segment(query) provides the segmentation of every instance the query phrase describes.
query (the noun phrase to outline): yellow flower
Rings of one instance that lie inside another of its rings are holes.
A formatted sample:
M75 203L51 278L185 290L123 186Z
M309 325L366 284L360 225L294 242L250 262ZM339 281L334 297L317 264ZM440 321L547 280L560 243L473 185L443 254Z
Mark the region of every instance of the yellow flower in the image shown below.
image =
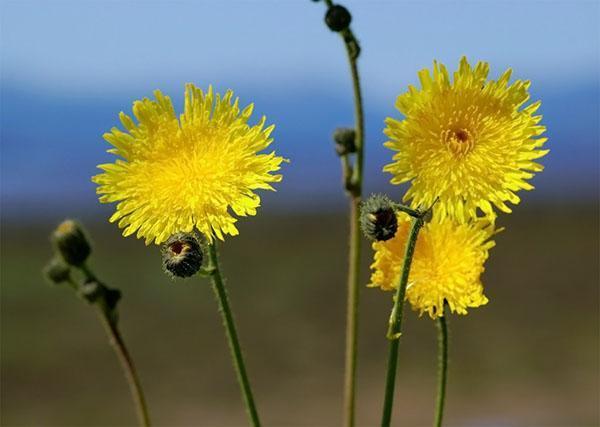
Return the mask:
M534 115L540 105L539 101L524 107L529 98L528 88L531 82L518 80L509 85L511 70L507 70L497 81L487 80L490 65L480 61L473 69L463 56L452 83L445 65L434 62L433 78L427 68L418 73L422 88L409 87L409 91L397 97L396 108L405 116L404 120L386 119L387 126L384 132L390 139L383 145L397 152L392 163L385 166L384 171L392 173L392 184L399 184L413 180L404 198L414 206L428 207L439 197L438 209L442 217L449 215L463 222L478 215L478 207L490 220L496 216L493 206L504 212L512 212L505 202L516 204L521 200L515 193L520 190L530 190L534 187L526 181L544 168L533 160L545 155L549 151L540 149L547 139L539 137L546 129L540 123L541 115Z
M255 215L261 199L253 190L260 189L274 190L270 183L281 181L282 176L271 172L279 170L283 159L273 153L258 153L270 145L273 125L265 128L265 116L254 127L247 123L253 111L252 104L240 111L237 98L233 101L233 92L227 91L223 97L214 93L211 86L206 93L191 84L186 85L184 111L178 119L170 98L159 91L154 92L156 100L144 99L133 103L133 110L137 123L124 113L119 115L126 132L114 128L103 137L114 146L109 152L121 157L113 163L98 165L105 172L91 178L98 185L97 192L102 203L119 202L110 221L117 222L125 237L136 232L138 238L145 238L146 244L163 242L176 232L189 232L196 228L212 241L215 236L222 240L224 235L237 235L238 231L234 224L237 220L232 213L238 216Z
M484 264L488 256L488 252L495 244L490 238L495 233L494 226L485 220L479 220L469 223L460 223L447 218L443 220L437 211L431 222L424 225L418 237L406 292L406 297L413 309L421 314L427 312L432 319L442 315L445 300L451 311L460 314L467 314L467 308L481 306L489 301L483 294L483 286L481 282L481 275L484 271ZM402 267L411 219L406 213L398 213L398 230L394 238L386 241L374 242L372 246L375 252L373 261L370 287L379 287L383 290L392 290L397 288Z

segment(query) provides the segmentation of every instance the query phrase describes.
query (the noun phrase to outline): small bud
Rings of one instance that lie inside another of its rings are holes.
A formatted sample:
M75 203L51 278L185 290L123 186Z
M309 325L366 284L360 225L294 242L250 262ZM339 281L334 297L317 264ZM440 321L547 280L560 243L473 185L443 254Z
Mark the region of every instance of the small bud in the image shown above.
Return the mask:
M44 275L49 282L56 285L61 284L70 280L70 269L68 265L63 261L56 257L51 259L44 269L43 271Z
M355 130L351 128L338 128L334 131L333 138L335 143L335 147L336 151L340 156L356 152L355 137Z
M367 238L377 241L385 241L393 238L396 233L398 226L394 202L384 195L380 194L373 195L362 204L360 221L363 232Z
M350 24L352 19L351 15L348 10L344 7L340 5L332 5L328 10L326 14L325 19L326 24L331 30L335 32L339 32L347 29Z
M174 277L184 278L193 276L202 267L203 255L200 243L194 234L190 233L177 233L169 238L162 248L162 254L163 266L166 272Z
M106 287L105 290L105 298L107 306L109 310L114 311L116 308L118 303L121 298L122 295L120 290Z
M52 235L52 241L65 262L69 265L74 266L81 266L87 259L91 252L91 247L81 227L74 220L65 220L56 228Z

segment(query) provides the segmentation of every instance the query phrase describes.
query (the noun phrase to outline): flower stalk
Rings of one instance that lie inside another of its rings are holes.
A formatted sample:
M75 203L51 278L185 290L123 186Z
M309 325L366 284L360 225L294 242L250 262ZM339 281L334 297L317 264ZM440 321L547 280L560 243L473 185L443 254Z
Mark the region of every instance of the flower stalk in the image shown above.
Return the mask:
M424 223L424 215L413 217L408 241L406 247L400 280L394 298L394 304L390 318L387 337L390 341L389 347L386 380L384 403L381 423L382 427L388 427L391 422L395 385L399 345L399 339L401 335L401 331L403 311L405 295L407 285L412 261L416 245L418 234Z
M246 369L244 360L233 315L224 283L219 266L216 244L214 243L208 246L210 264L208 270L212 283L212 287L216 298L218 302L221 315L231 353L234 368L241 390L246 407L246 411L252 426L257 427L261 425Z
M328 10L326 17L326 23L332 31L339 33L343 40L349 64L354 96L354 105L355 127L353 162L350 161L350 154L346 153L340 156L343 170L344 186L350 200L349 259L348 268L346 333L343 410L344 416L344 425L348 427L354 426L355 418L356 372L360 286L359 282L360 276L361 240L360 231L360 209L363 181L364 147L364 114L359 72L357 62L360 52L360 46L349 25L351 21L351 14L342 6L336 5L330 0L324 0Z
M80 291L89 302L94 303L98 315L107 335L110 344L118 358L122 368L124 376L128 384L133 402L135 407L138 420L141 426L148 427L151 425L148 409L142 387L132 358L128 350L124 340L118 327L118 316L116 312L116 305L119 298L120 300L120 292L108 288L99 282L96 276L87 264L83 264L79 267L84 276L86 284L93 284L97 285L97 289L92 292L86 290L72 280L70 282L71 287ZM93 296L89 297L94 294L98 294L97 298ZM112 292L112 296L108 295Z
M444 408L447 378L448 358L448 332L446 319L444 314L436 319L438 347L437 388L437 395L434 427L442 427Z
M140 425L146 427L150 426L150 417L140 381L135 368L133 361L118 327L118 315L117 306L122 294L118 289L110 288L99 281L94 273L89 267L87 261L91 253L91 246L83 229L75 220L65 220L53 231L51 238L55 251L55 256L44 269L45 276L52 283L58 285L64 283L74 290L79 296L95 308L108 336L110 342L121 364L125 378L129 387ZM82 284L74 279L72 274L73 270L77 270L83 278Z
M137 415L140 425L147 427L151 425L147 406L140 381L138 376L132 359L116 323L103 307L98 307L97 312L109 339L109 343L113 348L119 360L123 370L124 375L129 386L136 410Z

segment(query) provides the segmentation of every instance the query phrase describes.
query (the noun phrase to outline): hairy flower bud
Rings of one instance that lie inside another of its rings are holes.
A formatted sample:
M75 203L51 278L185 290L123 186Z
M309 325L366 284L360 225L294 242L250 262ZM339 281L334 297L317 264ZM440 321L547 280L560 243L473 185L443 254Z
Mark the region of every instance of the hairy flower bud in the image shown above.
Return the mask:
M350 12L344 7L340 5L332 5L327 11L325 18L326 25L334 32L339 32L347 29L351 22L352 18Z
M184 278L193 276L202 267L203 255L200 243L197 237L191 233L177 233L169 238L162 247L162 256L163 266L166 272L174 277Z
M362 204L360 221L362 230L366 237L372 240L379 241L385 241L393 238L396 233L398 226L394 202L384 195L380 194L374 194Z
M355 130L351 128L338 128L334 131L333 138L335 143L335 147L336 151L340 156L356 152L355 137Z
M63 261L59 258L55 257L48 262L43 271L44 275L49 282L53 284L61 284L69 280L70 280L70 269L68 265Z
M81 266L87 259L91 252L91 247L82 229L78 223L72 220L65 220L58 226L52 234L52 240L57 250L63 259L68 265L75 266Z

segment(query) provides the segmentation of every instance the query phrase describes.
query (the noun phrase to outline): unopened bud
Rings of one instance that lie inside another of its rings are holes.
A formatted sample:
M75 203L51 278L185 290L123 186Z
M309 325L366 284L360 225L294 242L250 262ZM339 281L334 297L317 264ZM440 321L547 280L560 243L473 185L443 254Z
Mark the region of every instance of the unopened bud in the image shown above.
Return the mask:
M328 8L325 18L326 25L334 32L339 32L347 29L351 22L352 18L350 12L344 7L340 5L334 5Z
M52 234L52 240L57 250L63 259L68 265L75 266L82 266L91 252L91 247L82 229L78 223L72 220L65 220L58 226Z
M53 284L61 284L70 280L70 267L63 261L59 258L55 257L48 262L43 271L44 275L49 282Z
M356 152L355 137L356 134L354 129L350 128L338 128L334 131L333 138L335 143L335 147L336 151L340 156Z
M203 255L200 243L197 237L191 233L177 233L169 238L162 247L162 256L163 266L166 272L174 277L184 278L193 276L202 267Z
M396 233L398 226L394 202L384 195L380 194L372 195L372 196L364 202L361 207L361 218L360 216L361 227L366 237L375 241L385 241L393 238Z

